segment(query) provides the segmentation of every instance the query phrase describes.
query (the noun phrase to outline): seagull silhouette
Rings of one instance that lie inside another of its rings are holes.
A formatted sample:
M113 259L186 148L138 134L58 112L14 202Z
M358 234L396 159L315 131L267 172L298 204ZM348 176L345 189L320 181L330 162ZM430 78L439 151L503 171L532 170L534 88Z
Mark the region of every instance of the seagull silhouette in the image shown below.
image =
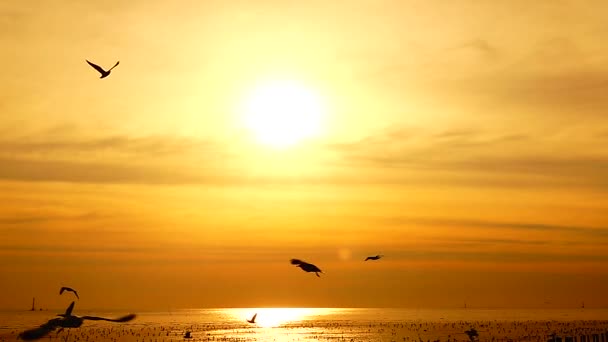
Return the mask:
M319 273L323 273L318 267L312 264L303 261L298 259L291 259L291 264L296 265L306 272L313 272L320 278Z
M378 260L384 256L382 255L377 255L375 256L369 256L363 261L374 260Z
M62 293L66 291L73 292L79 300L79 297L76 290L73 289L69 287L62 287L60 290L59 294L61 295Z
M117 61L115 65L113 67L106 71L104 69L97 65L87 60L86 61L87 63L100 73L101 73L101 75L100 79L102 79L110 75L112 69L114 69L119 63L119 61Z
M251 323L255 323L256 317L257 317L257 313L255 313L252 317L251 319L247 319L247 322Z
M72 302L64 314L57 314L63 318L54 318L36 328L31 329L21 332L18 337L24 340L36 340L44 337L57 328L63 329L64 328L77 328L81 326L85 320L117 322L127 322L133 320L136 316L135 314L131 314L115 319L111 319L94 316L84 316L80 317L72 315L73 308L76 302Z

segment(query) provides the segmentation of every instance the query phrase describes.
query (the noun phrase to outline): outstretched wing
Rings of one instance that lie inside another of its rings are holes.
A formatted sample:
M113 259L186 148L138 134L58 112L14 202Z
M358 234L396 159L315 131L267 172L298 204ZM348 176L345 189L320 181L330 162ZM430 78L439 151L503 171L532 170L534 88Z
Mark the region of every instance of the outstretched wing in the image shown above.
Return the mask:
M84 316L80 318L87 320L99 321L120 322L127 322L132 320L137 317L136 316L135 314L131 314L115 319L110 319L101 317L91 316Z
M50 320L46 323L37 328L26 330L20 333L18 337L24 340L36 340L44 337L57 328L58 324L61 320L60 318L56 318Z
M17 336L20 338L25 341L34 340L40 339L44 337L54 330L54 327L52 327L45 325L40 326L40 327L23 331Z
M299 265L304 264L306 263L298 259L291 259L290 261L292 265Z
M66 310L65 314L64 314L67 318L67 316L71 316L75 303L74 300Z
M104 69L97 65L87 60L85 61L96 70L103 75L104 74L106 73Z
M364 261L367 261L373 258L370 257L367 257Z
M116 64L109 69L108 72L115 68L115 67L119 65L119 61L117 61Z
M79 297L76 290L73 289L69 287L62 287L60 290L60 295L64 292L66 291L73 292L78 299L79 299Z

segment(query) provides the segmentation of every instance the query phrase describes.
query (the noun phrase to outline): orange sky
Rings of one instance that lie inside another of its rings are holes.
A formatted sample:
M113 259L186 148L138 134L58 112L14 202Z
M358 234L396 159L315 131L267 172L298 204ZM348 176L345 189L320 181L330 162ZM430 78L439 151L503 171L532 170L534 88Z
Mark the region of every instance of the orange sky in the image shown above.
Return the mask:
M346 306L461 307L465 301L472 307L578 307L583 300L588 307L608 307L605 284L608 279L608 82L608 3L601 1L478 2L474 1L182 1L26 2L14 0L0 3L1 80L0 85L0 308L28 308L34 295L42 307L63 308L68 299L56 295L61 285L78 288L83 308L150 308L274 306ZM244 125L241 109L246 95L268 79L284 79L305 85L322 98L325 108L320 134L280 150L264 145ZM288 264L293 256L316 264L326 273L319 279ZM108 67L121 60L109 78L100 80L85 58ZM362 262L366 255L385 254L378 263Z

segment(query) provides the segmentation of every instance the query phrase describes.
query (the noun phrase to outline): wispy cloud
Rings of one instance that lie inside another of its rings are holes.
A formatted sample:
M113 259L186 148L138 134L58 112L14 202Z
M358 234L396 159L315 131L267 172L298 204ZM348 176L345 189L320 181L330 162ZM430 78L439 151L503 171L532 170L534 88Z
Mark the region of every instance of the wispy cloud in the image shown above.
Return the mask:
M212 142L187 138L164 136L132 137L128 136L92 137L87 138L71 136L67 133L68 138L58 139L49 131L46 135L21 137L10 140L0 140L0 179L27 181L51 181L85 183L175 184L194 183L222 183L230 171L221 167L227 164L226 159L229 151ZM67 132L74 132L73 126L61 130L63 135Z
M37 223L52 221L73 221L94 219L104 217L94 212L89 212L80 214L68 215L35 213L29 212L27 213L4 213L0 214L0 225L13 225Z
M477 129L444 130L438 133L420 133L406 139L395 138L393 133L380 133L355 142L328 146L340 154L345 165L392 170L402 169L411 172L425 172L429 178L442 176L449 182L449 175L444 172L451 173L454 182L467 182L472 184L493 181L497 185L501 183L515 185L527 186L533 183L539 186L568 186L595 187L599 190L608 188L608 154L596 153L592 151L582 153L575 148L578 143L582 149L602 143L599 137L585 136L574 144L570 144L557 138L534 136L527 133L511 132L497 134Z
M387 217L380 219L382 222L392 224L416 224L435 227L442 226L466 228L502 229L526 231L551 232L556 234L561 233L572 233L598 238L608 238L608 227L596 227L580 226L558 225L541 223L523 222L487 221L470 219L462 219L411 217Z
M117 154L157 155L164 156L174 154L178 154L182 155L187 154L194 150L197 152L212 150L217 147L212 142L191 139L166 136L132 137L124 136L113 136L111 137L87 138L76 138L59 140L53 137L49 139L41 138L24 137L21 141L0 141L0 154L10 155L49 154L75 153L110 152Z

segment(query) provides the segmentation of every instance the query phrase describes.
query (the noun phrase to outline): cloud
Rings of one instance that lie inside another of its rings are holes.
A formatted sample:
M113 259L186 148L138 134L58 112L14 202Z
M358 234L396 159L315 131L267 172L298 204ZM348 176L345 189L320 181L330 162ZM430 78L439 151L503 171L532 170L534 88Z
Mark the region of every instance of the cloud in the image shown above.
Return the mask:
M499 49L486 39L476 38L448 48L443 51L445 56L449 56L449 58L459 57L467 59L469 63L473 61L479 62L480 60L484 61L492 61L500 57Z
M203 262L211 264L231 263L240 264L254 263L261 264L284 264L286 268L290 267L288 263L289 258L305 255L305 259L327 266L342 262L337 249L315 249L295 246L289 249L273 246L215 246L202 244L198 246L185 246L165 244L161 246L113 246L109 245L99 246L92 245L82 246L71 244L38 244L25 246L4 244L0 246L5 264L29 263L34 261L38 264L46 262L55 263L62 260L72 264L87 264L103 262L110 260L120 260L120 264L140 264L153 262L160 265L170 265L176 262L196 264ZM388 268L399 268L401 262L443 262L454 263L461 262L473 264L484 263L555 263L564 265L591 262L608 262L608 254L601 252L599 246L596 253L585 253L578 251L561 252L540 250L530 251L493 250L479 250L467 245L459 245L457 249L447 249L432 245L420 244L417 248L404 248L398 245L382 249L385 256L382 262ZM360 248L350 251L358 256L348 262L362 262L366 254ZM521 241L523 245L543 246L532 242ZM78 260L74 260L74 255L78 255Z
M543 232L545 231L555 233L573 233L595 238L608 238L608 227L593 227L579 226L557 225L539 223L521 222L487 221L479 220L457 219L425 218L423 217L391 217L381 219L383 223L396 224L419 224L429 226L443 226L467 228L501 229L518 230L527 232L534 231Z
M105 152L108 151L120 154L156 155L186 154L193 150L200 152L204 150L210 150L216 147L213 143L207 141L203 141L185 138L178 138L167 136L133 137L121 136L112 136L110 137L86 138L77 138L58 140L55 138L34 140L30 137L24 138L20 141L0 141L0 154L11 155L48 154Z
M91 137L86 138L74 136L74 127L64 127L58 132L47 131L41 135L27 136L0 141L0 179L24 181L50 181L84 183L176 184L199 183L223 183L230 172L227 162L229 151L214 142L195 139L165 136L131 137L127 136ZM58 134L68 138L57 139Z
M45 222L51 221L84 220L94 219L102 216L94 212L88 212L86 213L70 215L52 214L30 213L20 213L4 214L0 214L0 225L10 225L25 224Z
M379 133L351 143L336 144L327 146L339 154L345 166L364 168L370 170L384 170L387 180L391 171L403 170L409 173L417 173L418 177L456 184L511 186L530 186L595 187L599 190L608 188L608 153L598 153L592 149L602 144L601 137L588 134L569 143L555 132L556 137L535 135L515 131L498 133L479 129L459 129L445 130L438 133L420 132L414 135L404 135L410 130L404 129L401 134L406 138L401 138L393 132Z
M131 165L112 163L77 162L12 159L2 158L0 162L0 179L24 181L42 181L88 183L143 184L165 184L210 183L220 182L222 176L216 175L197 175L193 172L189 172L171 167L165 168L143 165Z
M165 136L133 137L116 135L107 137L81 138L61 133L68 138L58 139L53 134L0 141L0 179L37 182L42 181L118 184L330 184L421 184L436 183L461 185L541 187L547 186L608 188L608 155L594 152L580 153L575 146L598 146L605 140L600 133L586 136L570 145L558 137L534 135L530 132L486 130L472 126L432 130L400 126L396 126L351 142L339 142L320 144L313 147L315 155L323 156L315 167L320 168L319 172L291 174L287 172L278 173L250 172L251 165L262 162L262 157L252 154L242 142L207 141L189 138Z

